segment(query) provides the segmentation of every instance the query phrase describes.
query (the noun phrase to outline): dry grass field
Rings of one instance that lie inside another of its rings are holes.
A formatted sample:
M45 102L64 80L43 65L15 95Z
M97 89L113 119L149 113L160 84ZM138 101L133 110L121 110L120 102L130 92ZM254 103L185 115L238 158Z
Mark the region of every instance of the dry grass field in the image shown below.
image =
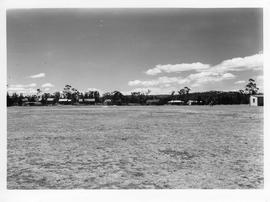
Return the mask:
M263 107L236 106L140 106L132 107L124 106L120 107L112 106L108 107L98 106L15 107L8 108L8 131L7 135L8 147L8 156L7 185L8 189L184 189L188 188L211 189L238 189L263 188Z

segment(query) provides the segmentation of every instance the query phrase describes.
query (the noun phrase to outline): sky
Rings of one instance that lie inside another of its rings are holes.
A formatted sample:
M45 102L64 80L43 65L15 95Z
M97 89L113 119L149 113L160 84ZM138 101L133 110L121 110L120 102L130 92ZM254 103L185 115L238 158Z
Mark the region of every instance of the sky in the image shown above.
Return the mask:
M136 9L12 9L7 11L7 73L8 91L27 94L36 93L36 89L51 93L62 90L67 83L81 91L98 90L102 93L118 90L125 94L129 94L135 91L145 92L149 89L152 94L169 94L187 86L194 92L214 90L229 91L243 89L247 83L249 78L254 78L262 93L263 91L263 10L259 8L227 8L167 9L156 8L148 9Z

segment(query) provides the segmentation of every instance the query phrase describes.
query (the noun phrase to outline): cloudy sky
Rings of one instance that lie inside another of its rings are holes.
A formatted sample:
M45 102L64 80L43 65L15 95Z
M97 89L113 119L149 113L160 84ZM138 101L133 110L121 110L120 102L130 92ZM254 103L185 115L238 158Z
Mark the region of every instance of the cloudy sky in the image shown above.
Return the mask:
M97 89L103 92L118 90L126 94L135 91L145 91L150 88L152 94L167 94L187 86L191 88L192 92L214 90L236 90L243 89L249 78L254 78L262 91L263 89L263 62L262 9L250 8L210 9L186 9L49 9L7 10L7 44L8 66L7 70L8 90L14 92L35 93L37 88L50 92L61 91L66 83L82 91L90 89Z

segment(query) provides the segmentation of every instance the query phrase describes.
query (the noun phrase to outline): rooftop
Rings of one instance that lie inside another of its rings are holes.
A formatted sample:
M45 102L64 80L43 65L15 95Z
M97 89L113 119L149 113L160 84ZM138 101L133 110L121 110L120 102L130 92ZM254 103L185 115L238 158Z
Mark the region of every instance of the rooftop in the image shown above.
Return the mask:
M264 97L264 95L263 94L260 94L256 95L250 95L253 97Z

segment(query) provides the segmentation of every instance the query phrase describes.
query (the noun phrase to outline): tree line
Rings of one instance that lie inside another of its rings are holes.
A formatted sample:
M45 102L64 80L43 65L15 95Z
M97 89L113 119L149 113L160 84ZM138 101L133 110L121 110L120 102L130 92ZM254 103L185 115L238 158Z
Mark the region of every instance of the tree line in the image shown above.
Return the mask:
M133 92L129 95L124 95L119 91L107 92L100 96L100 92L96 91L81 92L74 88L70 85L65 85L65 86L62 92L48 93L44 93L39 89L37 89L37 93L33 95L26 95L14 93L10 96L7 92L7 106L15 106L13 105L21 106L26 101L34 103L40 103L40 105L44 105L48 104L47 101L48 98L53 98L54 103L58 103L60 99L68 99L70 102L70 104L77 104L81 101L88 99L94 99L96 104L101 104L107 101L109 104L116 105L147 105L149 100L153 100L156 102L151 102L157 105L163 105L167 103L172 100L181 100L184 104L188 104L189 101L193 101L194 104L202 105L215 104L248 104L250 95L258 94L259 87L257 87L254 79L250 79L243 90L226 92L222 91L216 91L198 92L190 93L191 89L189 87L185 87L176 92L174 91L167 95L150 95L150 89L146 92Z

